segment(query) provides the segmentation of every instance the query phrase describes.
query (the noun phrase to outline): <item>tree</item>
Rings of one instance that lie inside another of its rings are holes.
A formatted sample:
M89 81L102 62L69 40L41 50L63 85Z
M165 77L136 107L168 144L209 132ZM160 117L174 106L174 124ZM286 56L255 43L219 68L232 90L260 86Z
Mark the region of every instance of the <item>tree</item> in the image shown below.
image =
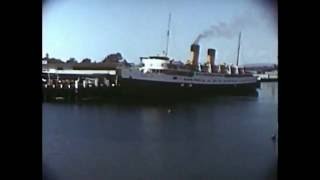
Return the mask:
M74 58L70 58L70 59L65 62L67 63L77 63L76 59Z
M121 63L122 64L125 66L130 67L132 66L130 63L129 64L125 58Z
M101 62L105 63L110 62L119 63L119 61L123 59L121 54L119 53L114 53L116 54L111 54L104 58L105 59Z
M54 58L49 58L47 61L48 64L63 64L64 62L62 60Z
M87 58L83 59L81 63L91 63L91 59Z
M49 58L49 54L47 52L44 59L48 60Z

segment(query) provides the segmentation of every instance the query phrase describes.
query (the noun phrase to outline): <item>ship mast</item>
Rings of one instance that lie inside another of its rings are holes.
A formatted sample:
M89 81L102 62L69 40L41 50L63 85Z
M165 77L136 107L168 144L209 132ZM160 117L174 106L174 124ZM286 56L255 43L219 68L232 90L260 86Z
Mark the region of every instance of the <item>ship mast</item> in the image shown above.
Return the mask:
M239 57L240 49L241 35L241 31L239 34L238 48L237 57L237 62L236 64L238 67L239 63Z
M165 55L166 57L168 54L169 39L170 32L170 28L171 16L171 12L169 15L168 25L167 36L166 48Z

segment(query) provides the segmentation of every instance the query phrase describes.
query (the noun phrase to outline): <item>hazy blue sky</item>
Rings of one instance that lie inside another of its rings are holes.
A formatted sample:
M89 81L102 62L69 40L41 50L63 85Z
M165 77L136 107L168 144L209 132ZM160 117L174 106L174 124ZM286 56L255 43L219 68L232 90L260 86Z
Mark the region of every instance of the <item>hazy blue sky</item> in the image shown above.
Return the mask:
M139 62L139 57L160 54L165 50L167 28L169 12L172 13L169 53L170 57L184 62L190 58L190 46L199 34L213 27L217 27L228 32L221 32L200 40L200 62L205 62L206 48L215 48L217 52L216 63L236 63L238 32L242 30L242 42L240 58L240 63L258 63L262 62L277 63L278 50L277 18L268 4L260 0L163 0L159 1L153 0L48 0L43 7L43 56L48 52L50 56L66 60L73 57L80 61L86 57L96 61L100 61L109 54L119 52L130 62Z

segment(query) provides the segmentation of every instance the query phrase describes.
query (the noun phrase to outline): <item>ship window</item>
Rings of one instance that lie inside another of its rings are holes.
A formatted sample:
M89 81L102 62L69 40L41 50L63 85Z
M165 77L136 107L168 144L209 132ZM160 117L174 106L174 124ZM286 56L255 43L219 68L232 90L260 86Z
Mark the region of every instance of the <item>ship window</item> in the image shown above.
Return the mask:
M177 77L173 77L173 79L177 79Z

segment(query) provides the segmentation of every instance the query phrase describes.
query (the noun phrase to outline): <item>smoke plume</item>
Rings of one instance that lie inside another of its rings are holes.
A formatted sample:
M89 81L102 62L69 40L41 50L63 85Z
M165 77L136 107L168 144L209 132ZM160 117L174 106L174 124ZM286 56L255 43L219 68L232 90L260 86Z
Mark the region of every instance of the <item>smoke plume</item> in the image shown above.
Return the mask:
M215 25L210 26L209 28L198 35L194 41L194 44L198 44L202 39L212 37L216 37L231 38L238 34L242 29L249 27L254 27L258 23L265 23L266 26L274 29L277 33L277 26L278 22L277 20L278 16L277 11L277 0L251 0L251 2L256 8L248 9L238 16L233 18L230 22L221 22Z
M197 44L201 41L199 40L210 37L218 37L231 38L235 36L236 35L238 35L241 30L246 27L254 24L256 22L249 16L248 12L245 13L232 19L229 23L223 22L219 22L218 24L210 26L210 28L206 30L199 34L193 43L196 44Z

